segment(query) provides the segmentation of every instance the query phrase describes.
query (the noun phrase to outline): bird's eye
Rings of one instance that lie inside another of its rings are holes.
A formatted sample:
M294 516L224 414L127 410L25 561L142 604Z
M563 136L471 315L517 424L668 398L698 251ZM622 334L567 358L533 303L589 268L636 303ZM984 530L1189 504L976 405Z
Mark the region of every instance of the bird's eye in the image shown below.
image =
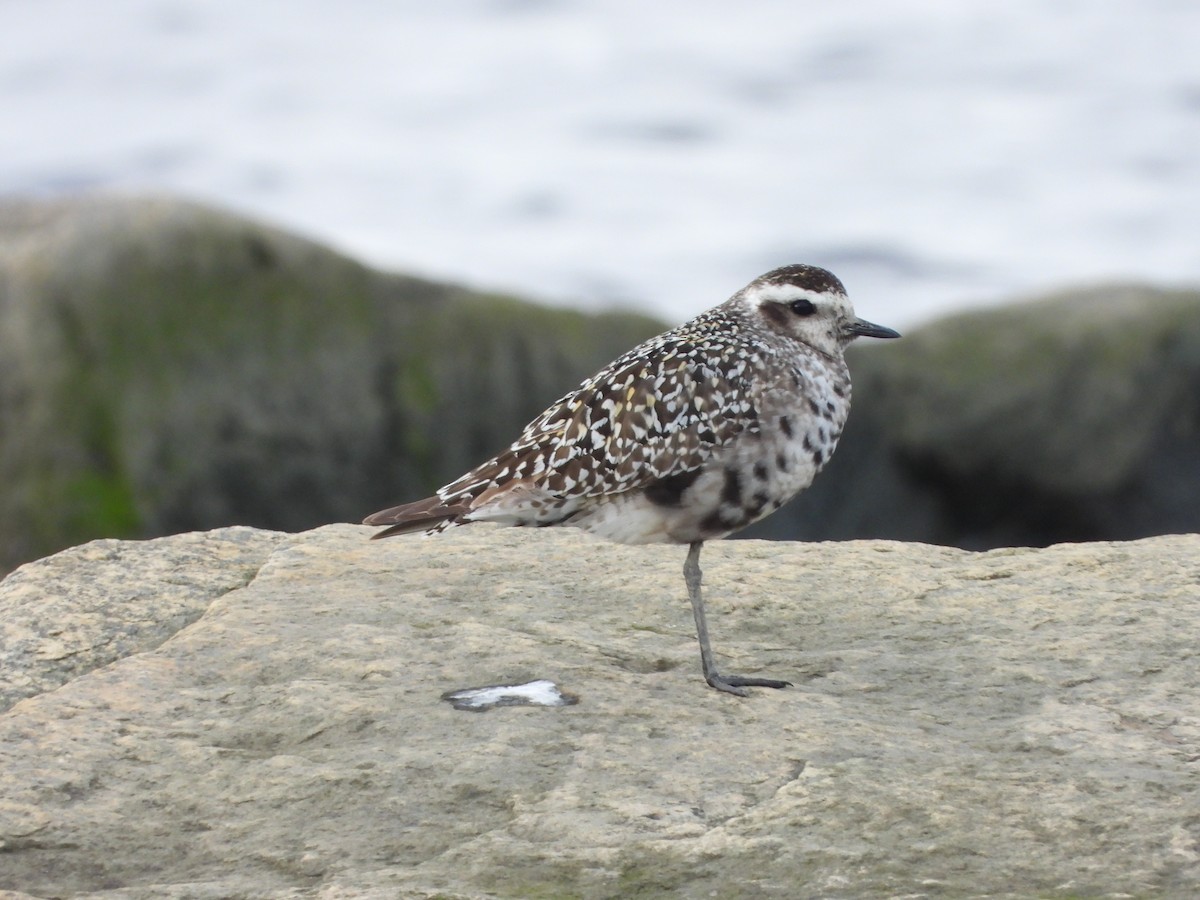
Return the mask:
M811 300L801 298L793 301L788 305L792 312L798 316L805 317L812 315L817 309Z

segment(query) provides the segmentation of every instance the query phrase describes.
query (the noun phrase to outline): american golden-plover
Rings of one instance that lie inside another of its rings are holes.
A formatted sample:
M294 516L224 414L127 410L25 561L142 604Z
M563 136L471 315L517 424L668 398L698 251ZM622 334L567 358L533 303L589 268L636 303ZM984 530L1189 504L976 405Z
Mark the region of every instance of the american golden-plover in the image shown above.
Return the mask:
M789 265L766 273L711 310L632 349L569 392L532 421L509 448L424 499L372 514L364 524L389 526L375 538L424 530L431 534L479 520L517 526L573 526L618 542L688 544L684 575L695 618L705 679L711 687L742 696L747 686L783 688L788 681L719 674L711 652L701 591L700 551L704 540L723 538L772 513L809 484L834 452L849 411L852 386L843 351L856 337L897 338L898 332L857 318L841 282L827 270L807 265Z

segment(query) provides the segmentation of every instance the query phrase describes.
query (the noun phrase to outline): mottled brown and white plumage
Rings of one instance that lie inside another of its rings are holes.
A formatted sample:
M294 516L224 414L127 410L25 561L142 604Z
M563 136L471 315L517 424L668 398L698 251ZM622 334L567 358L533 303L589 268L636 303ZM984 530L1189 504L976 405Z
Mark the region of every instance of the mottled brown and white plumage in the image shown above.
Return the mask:
M717 674L709 649L700 590L699 551L703 541L726 536L768 515L809 484L834 451L850 409L850 377L842 352L855 337L898 338L894 331L856 318L841 282L824 268L793 264L765 274L710 311L627 352L560 399L530 423L508 449L440 489L435 496L375 513L364 524L390 526L376 538L422 530L432 533L479 520L519 526L571 525L622 543L672 542L691 545L684 571L698 627L705 678L712 687L742 695L744 685L783 687L787 682Z

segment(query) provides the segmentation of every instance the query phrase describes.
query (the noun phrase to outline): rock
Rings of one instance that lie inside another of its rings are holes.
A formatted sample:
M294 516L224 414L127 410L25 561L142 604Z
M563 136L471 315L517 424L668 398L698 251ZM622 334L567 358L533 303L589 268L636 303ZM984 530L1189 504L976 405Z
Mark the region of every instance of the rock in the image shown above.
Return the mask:
M1200 292L1129 286L1108 286L1070 292L1037 301L954 316L915 330L885 347L853 346L854 407L838 452L810 490L754 535L810 539L882 537L975 548L1138 537L1200 530L1200 342Z
M1200 671L1193 657L1200 607L1200 535L978 553L888 541L806 545L746 541L709 544L702 558L715 652L733 670L790 678L797 687L734 699L704 686L681 573L683 548L613 546L567 530L460 528L439 537L369 542L367 528L334 525L294 536L237 530L81 548L28 565L0 585L0 620L19 615L32 639L4 657L4 666L30 672L47 640L76 641L78 660L0 717L0 888L43 898L535 897L1196 896L1200 889ZM457 710L441 696L454 689L549 679L579 702L559 707L503 706L483 712ZM142 631L159 608L172 619L142 641L102 640Z
M0 204L0 508L0 569L94 537L141 537L238 524L293 531L337 520L355 521L383 506L426 495L507 445L533 415L593 371L664 326L652 319L625 314L583 315L377 271L302 238L233 215L177 200L96 198ZM855 404L838 452L810 490L745 535L789 539L889 538L975 548L1138 537L1200 528L1200 292L1110 285L946 319L907 332L903 341L851 348Z
M506 445L530 417L596 367L661 328L657 321L630 314L584 315L377 271L300 237L221 211L173 199L87 197L59 202L0 202L0 482L0 569L94 537L144 537L238 523L293 531L337 520L357 521L383 504L425 492Z
M199 618L216 598L249 582L268 553L287 535L241 527L171 537L167 553L154 553L151 545L101 539L16 570L3 583L3 615L0 619L0 709L6 709L24 697L50 691L69 680L124 657L152 649ZM79 571L87 571L87 578L71 582ZM136 568L137 579L129 579L129 568Z

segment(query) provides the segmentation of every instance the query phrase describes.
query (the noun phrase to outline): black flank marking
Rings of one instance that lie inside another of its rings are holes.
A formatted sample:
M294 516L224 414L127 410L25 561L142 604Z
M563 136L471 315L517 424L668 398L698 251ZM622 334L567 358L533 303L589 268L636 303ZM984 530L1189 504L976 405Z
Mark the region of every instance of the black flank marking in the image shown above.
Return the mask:
M716 534L725 533L736 530L742 526L745 520L741 518L734 519L725 514L721 510L717 510L705 517L701 522L700 527L703 532Z
M725 470L725 480L721 495L721 501L732 506L740 505L742 493L740 476L738 472L730 467Z
M822 450L818 449L813 452L813 458L814 462L817 466L821 466L824 460L824 454Z
M760 461L756 463L753 468L753 474L755 478L761 481L767 480L768 476L768 472L765 464Z
M812 453L814 448L811 441L810 437L807 433L803 439L802 443L803 447L806 452Z
M834 393L840 398L845 398L845 389L839 384L834 384L833 389Z
M769 501L768 495L762 492L757 492L753 495L751 507L747 510L750 517L757 517Z
M648 486L644 491L646 498L656 505L666 507L680 507L682 494L693 484L700 474L700 469L695 469L666 477Z
M785 473L788 471L789 467L788 461L784 453L781 451L777 453L776 460L776 466L780 471Z
M782 416L779 420L779 426L784 435L789 439L793 437L793 429L792 424L787 416Z
M811 398L807 398L807 402L811 412L814 415L820 415L821 411L819 406L816 401Z

